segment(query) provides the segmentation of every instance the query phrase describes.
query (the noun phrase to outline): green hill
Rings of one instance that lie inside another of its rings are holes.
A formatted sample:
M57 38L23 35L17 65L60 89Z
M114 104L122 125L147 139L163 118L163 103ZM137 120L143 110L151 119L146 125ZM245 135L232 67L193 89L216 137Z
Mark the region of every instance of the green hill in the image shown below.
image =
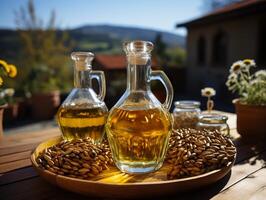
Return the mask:
M107 25L87 25L68 30L66 31L69 33L70 39L74 42L73 50L86 51L92 51L96 53L109 53L109 54L122 52L121 46L123 41L128 40L137 40L135 39L154 41L157 34L161 34L163 43L164 41L169 48L175 48L177 47L184 48L185 44L185 40L184 37L170 33L161 31L131 27L127 27ZM0 29L0 57L7 59L16 59L20 54L20 43L17 32L14 30Z

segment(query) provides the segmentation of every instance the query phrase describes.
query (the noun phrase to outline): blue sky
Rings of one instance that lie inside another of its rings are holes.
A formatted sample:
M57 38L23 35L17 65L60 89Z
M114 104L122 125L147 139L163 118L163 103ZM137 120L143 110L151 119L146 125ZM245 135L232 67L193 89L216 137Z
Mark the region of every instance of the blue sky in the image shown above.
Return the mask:
M109 24L138 27L149 28L168 31L174 33L185 34L184 30L178 30L175 28L175 24L195 18L202 15L202 0L35 0L35 5L38 16L45 20L49 20L50 13L53 9L56 11L57 23L61 28L68 28L77 27L86 24ZM25 6L28 0L0 0L0 28L15 28L14 17L14 12L22 6Z

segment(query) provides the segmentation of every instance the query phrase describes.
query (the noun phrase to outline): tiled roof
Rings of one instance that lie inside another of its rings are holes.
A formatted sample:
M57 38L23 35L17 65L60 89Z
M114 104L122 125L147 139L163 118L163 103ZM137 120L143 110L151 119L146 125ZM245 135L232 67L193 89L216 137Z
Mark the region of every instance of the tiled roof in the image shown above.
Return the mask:
M181 27L200 24L208 23L212 23L217 21L220 20L224 20L230 18L237 17L235 16L247 15L253 13L266 12L266 0L245 0L230 4L226 6L215 10L201 17L181 24L177 24L177 27Z
M125 68L126 64L126 60L124 55L96 55L95 60L97 62L101 65L106 69L121 69Z
M127 64L126 60L126 56L124 55L110 55L100 54L95 56L95 62L96 62L102 66L103 68L108 69L125 69ZM152 66L157 66L157 63L155 58L153 58L152 61Z

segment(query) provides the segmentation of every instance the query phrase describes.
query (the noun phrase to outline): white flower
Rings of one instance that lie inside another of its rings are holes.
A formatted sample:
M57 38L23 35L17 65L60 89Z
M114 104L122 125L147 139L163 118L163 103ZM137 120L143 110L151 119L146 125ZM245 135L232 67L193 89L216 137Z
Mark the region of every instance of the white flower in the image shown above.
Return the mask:
M236 89L236 86L234 85L227 88L231 91L232 91Z
M243 63L244 65L241 69L242 72L249 72L250 68L251 67L255 67L256 65L254 60L249 59L245 59L244 61L243 59Z
M243 63L247 66L249 67L254 66L255 68L256 64L255 61L252 59L247 59L243 60Z
M4 98L5 97L5 93L6 92L2 91L0 93L0 98Z
M266 77L266 70L260 70L255 73L255 77L259 78L260 77Z
M229 87L233 85L233 83L229 78L226 82L226 86Z
M247 97L248 94L244 92L242 95L243 97Z
M238 74L242 71L241 70L246 70L245 67L246 69L246 65L241 61L238 61L234 63L233 64L230 69L230 73L233 73Z
M201 95L206 97L210 97L215 95L216 93L216 92L213 88L209 87L207 87L201 90Z
M243 87L247 87L249 85L249 81L248 83L245 79L241 79L239 82L239 86L240 85Z
M7 96L12 97L13 96L15 92L13 88L8 88L4 90L4 92Z
M228 80L232 81L236 81L237 79L237 75L234 73L233 73L228 76Z
M258 79L255 79L251 81L250 84L251 86L256 84L260 82Z

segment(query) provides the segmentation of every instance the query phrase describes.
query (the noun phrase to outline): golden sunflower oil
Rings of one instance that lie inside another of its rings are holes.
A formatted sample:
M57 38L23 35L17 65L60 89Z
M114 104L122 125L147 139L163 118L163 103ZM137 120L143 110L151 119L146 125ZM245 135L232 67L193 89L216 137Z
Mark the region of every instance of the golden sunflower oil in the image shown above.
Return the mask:
M129 110L117 108L114 108L111 112L106 125L106 129L110 146L112 150L114 161L115 159L116 164L120 170L131 173L141 173L155 170L161 167L167 148L171 127L171 117L167 112L160 108L137 110Z
M101 142L104 136L104 128L108 112L107 109L101 108L103 107L81 108L73 108L61 107L58 112L57 117L58 122L65 140L69 140L89 137L95 140L95 142Z

